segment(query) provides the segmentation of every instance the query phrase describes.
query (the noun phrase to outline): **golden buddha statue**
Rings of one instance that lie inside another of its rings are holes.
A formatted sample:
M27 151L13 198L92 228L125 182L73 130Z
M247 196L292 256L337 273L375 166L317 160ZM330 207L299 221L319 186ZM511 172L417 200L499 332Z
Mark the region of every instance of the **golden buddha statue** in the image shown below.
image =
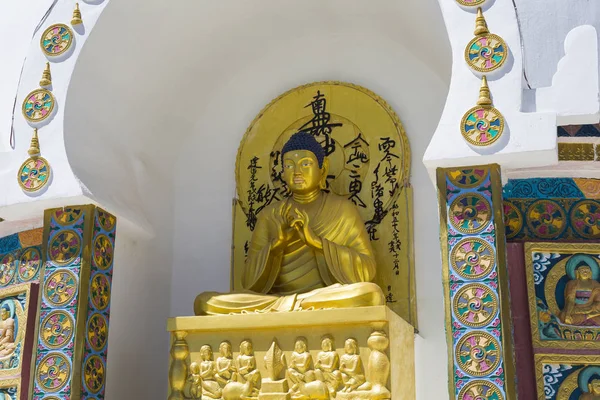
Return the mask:
M565 289L565 305L560 314L560 320L564 323L569 325L586 326L600 326L600 283L593 278L592 268L586 264L582 264L575 269L576 279L568 282Z
M589 383L588 384L588 391L587 393L583 393L579 398L579 400L600 400L600 378L596 374L596 379L591 379Z
M366 229L355 205L346 198L325 191L328 163L322 148L313 136L307 133L300 132L293 135L283 147L283 178L292 194L289 198L273 203L260 212L251 240L242 278L243 292L224 294L209 292L198 295L194 305L195 315L298 310L384 305L386 300L379 286L372 282L376 271L376 263Z

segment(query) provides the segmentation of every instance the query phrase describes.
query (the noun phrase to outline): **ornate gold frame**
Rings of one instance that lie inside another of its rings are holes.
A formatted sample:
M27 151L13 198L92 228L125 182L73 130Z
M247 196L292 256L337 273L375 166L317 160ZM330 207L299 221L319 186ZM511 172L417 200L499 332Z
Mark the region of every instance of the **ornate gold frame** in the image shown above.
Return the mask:
M537 354L534 356L535 362L536 386L539 400L545 400L544 388L543 363L548 364L593 365L600 365L600 356L582 355L550 354ZM578 387L577 381L571 382L573 378L569 377L562 383L557 392L557 399L568 398L561 395L563 391L570 395L574 389Z
M600 244L586 243L564 243L542 242L529 242L525 244L524 252L526 271L527 288L531 325L531 331L533 346L535 348L583 349L598 349L598 342L594 341L547 340L541 340L539 335L538 318L533 270L533 263L530 255L534 251L541 251L548 252L553 251L565 254L574 254L587 251L600 253ZM581 327L585 329L600 330L600 328L588 327Z
M28 313L31 307L36 305L31 303L31 283L24 283L5 288L0 290L0 301L6 297L25 293L27 298L26 302L26 306L23 311L23 314L18 316L20 317L18 330L15 335L22 346L20 360L18 368L6 370L0 370L0 378L10 376L20 375L23 367L24 357L24 347L26 336Z

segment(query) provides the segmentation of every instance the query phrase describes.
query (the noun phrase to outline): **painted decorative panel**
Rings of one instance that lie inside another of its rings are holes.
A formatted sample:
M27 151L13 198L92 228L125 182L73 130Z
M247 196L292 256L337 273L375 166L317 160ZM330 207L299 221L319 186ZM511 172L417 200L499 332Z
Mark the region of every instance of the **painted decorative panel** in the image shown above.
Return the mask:
M42 241L43 229L39 228L9 235L0 239L0 289L16 284L38 281L43 262L42 261Z
M506 283L504 236L502 221L502 202L499 169L496 165L461 169L438 169L438 187L440 199L442 253L444 262L443 280L446 297L446 328L450 353L450 386L451 398L464 400L482 397L490 399L515 399L510 313Z
M536 355L538 399L543 400L549 399L566 400L592 400L600 398L600 356L567 355L553 354Z
M45 216L44 241L47 245L47 257L42 284L42 298L40 304L40 319L36 359L35 379L32 388L33 400L52 398L58 400L103 398L106 366L106 352L112 267L116 222L115 217L100 209L90 205L47 210Z

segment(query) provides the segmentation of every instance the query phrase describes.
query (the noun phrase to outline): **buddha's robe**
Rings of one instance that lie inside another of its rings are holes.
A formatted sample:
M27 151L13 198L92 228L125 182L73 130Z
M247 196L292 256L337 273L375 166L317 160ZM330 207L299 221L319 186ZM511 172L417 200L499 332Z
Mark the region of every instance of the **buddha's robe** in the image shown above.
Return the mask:
M280 201L266 208L260 213L252 238L242 278L243 292L224 294L211 292L199 294L195 302L195 314L224 314L263 311L290 311L303 309L338 308L379 305L385 304L385 297L378 285L369 282L375 277L376 263L366 229L355 205L341 196L323 193L307 211L309 215L309 226L322 241L323 250L315 250L305 244L297 233L283 250L273 251L269 230L275 222L271 221L273 207L278 212L292 200Z

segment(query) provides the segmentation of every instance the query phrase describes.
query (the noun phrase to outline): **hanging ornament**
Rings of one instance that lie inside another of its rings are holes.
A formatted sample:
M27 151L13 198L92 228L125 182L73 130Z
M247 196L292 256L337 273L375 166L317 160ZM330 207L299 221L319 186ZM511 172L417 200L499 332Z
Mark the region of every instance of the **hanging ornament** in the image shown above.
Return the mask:
M83 23L82 16L79 7L79 3L76 3L75 8L73 12L73 16L71 21L71 25L74 26L79 25Z
M19 169L17 179L22 189L27 192L36 192L41 190L49 183L51 176L51 168L47 160L41 157L41 152L39 142L37 129L34 129L34 132L28 152L30 156L21 166Z
M52 93L48 89L41 88L33 91L28 94L22 104L22 113L29 124L33 126L37 125L53 116L56 110L56 100Z
M54 24L45 30L42 35L40 41L40 45L45 55L50 58L54 58L63 55L67 55L69 51L73 46L74 40L74 36L71 28L64 24Z
M505 123L502 114L493 106L486 76L483 76L480 91L480 95L476 106L467 111L462 118L460 127L463 138L470 144L476 146L489 146L496 142L501 136L503 132Z
M46 61L46 66L43 72L42 77L42 78L39 83L42 88L50 86L52 83L51 73L50 68L50 63Z
M508 57L508 48L504 40L499 36L489 32L481 7L477 9L476 27L474 32L475 36L466 47L465 52L465 60L469 66L473 71L486 74L498 69L503 65Z

